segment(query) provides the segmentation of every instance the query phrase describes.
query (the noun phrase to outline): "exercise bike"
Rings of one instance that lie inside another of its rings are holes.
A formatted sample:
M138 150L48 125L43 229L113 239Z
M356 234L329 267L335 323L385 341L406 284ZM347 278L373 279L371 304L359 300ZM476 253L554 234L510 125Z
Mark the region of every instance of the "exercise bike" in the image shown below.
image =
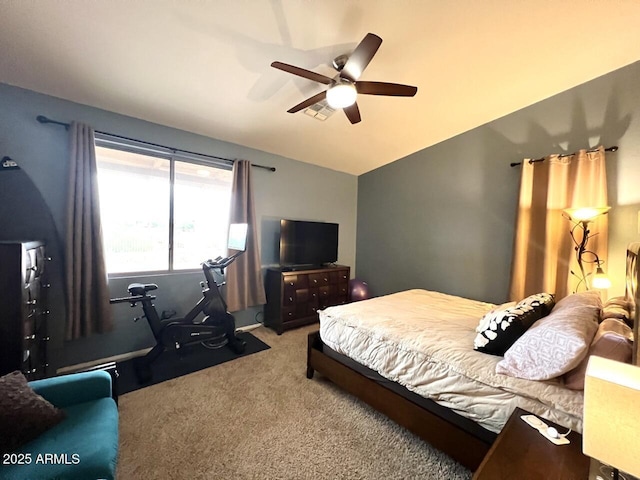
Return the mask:
M157 343L146 355L135 360L136 375L141 383L148 382L152 376L151 365L165 350L176 350L199 344L207 348L215 349L227 346L236 354L244 353L246 343L235 335L235 319L227 310L227 306L219 290L224 283L217 284L212 273L217 270L223 276L225 269L239 256L245 251L247 224L232 224L230 228L228 249L239 250L232 255L224 258L218 257L214 260L209 259L201 264L205 279L201 284L203 296L183 319L160 318L153 303L157 296L148 294L159 287L155 284L132 283L128 287L129 297L112 298L109 303L130 303L131 307L135 307L139 301L142 305L143 315L134 319L146 318ZM199 322L195 321L200 314L204 314L204 319Z

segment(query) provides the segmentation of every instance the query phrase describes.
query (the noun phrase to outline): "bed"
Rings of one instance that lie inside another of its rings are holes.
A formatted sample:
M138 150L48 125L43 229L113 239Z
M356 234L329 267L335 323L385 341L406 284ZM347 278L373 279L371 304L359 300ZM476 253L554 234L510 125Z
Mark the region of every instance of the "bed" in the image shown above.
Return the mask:
M311 379L316 371L472 470L477 468L509 416L516 407L523 408L555 422L582 431L582 391L567 389L560 379L537 381L513 378L495 373L501 357L474 351L472 345L478 320L496 305L424 290L410 290L323 310L320 314L320 331L311 333L308 340L307 377ZM639 326L637 257L640 251L640 242L627 247L626 298L636 339ZM637 363L637 341L633 361Z

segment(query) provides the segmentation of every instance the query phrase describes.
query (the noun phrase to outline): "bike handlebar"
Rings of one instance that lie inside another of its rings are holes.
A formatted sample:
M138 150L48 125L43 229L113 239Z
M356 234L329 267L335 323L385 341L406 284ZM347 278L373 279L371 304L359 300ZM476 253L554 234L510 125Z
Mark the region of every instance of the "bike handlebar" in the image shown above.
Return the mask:
M228 267L237 257L243 253L243 251L239 251L231 256L219 259L214 259L216 260L209 259L204 262L203 261L203 265L210 269L220 269L223 273L224 268Z

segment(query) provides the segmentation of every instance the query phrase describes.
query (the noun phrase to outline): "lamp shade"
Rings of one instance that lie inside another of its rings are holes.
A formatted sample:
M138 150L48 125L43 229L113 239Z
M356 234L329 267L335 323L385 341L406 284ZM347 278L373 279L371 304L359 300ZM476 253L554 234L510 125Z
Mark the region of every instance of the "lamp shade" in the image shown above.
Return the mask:
M638 455L638 443L640 439L640 417L637 410L640 400L640 368L635 366L591 355L588 365L585 380L583 426L583 453L617 469L635 476L640 476L640 455Z
M596 217L606 213L612 208L608 206L602 207L591 207L569 208L563 210L568 215L575 221L592 221Z
M609 289L611 286L611 281L600 266L598 266L595 273L593 277L592 284L593 288L600 289Z

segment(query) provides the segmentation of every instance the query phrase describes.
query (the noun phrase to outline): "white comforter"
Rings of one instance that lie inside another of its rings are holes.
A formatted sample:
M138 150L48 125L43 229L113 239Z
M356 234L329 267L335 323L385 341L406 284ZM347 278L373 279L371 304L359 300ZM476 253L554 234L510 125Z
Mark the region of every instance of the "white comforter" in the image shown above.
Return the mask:
M581 391L565 389L559 381L540 382L518 379L495 373L496 363L502 358L473 351L473 341L478 320L495 305L425 290L411 290L403 292L330 308L320 311L320 334L324 343L332 349L349 357L413 391L473 420L493 432L499 432L516 406L577 431L581 432L583 396Z

